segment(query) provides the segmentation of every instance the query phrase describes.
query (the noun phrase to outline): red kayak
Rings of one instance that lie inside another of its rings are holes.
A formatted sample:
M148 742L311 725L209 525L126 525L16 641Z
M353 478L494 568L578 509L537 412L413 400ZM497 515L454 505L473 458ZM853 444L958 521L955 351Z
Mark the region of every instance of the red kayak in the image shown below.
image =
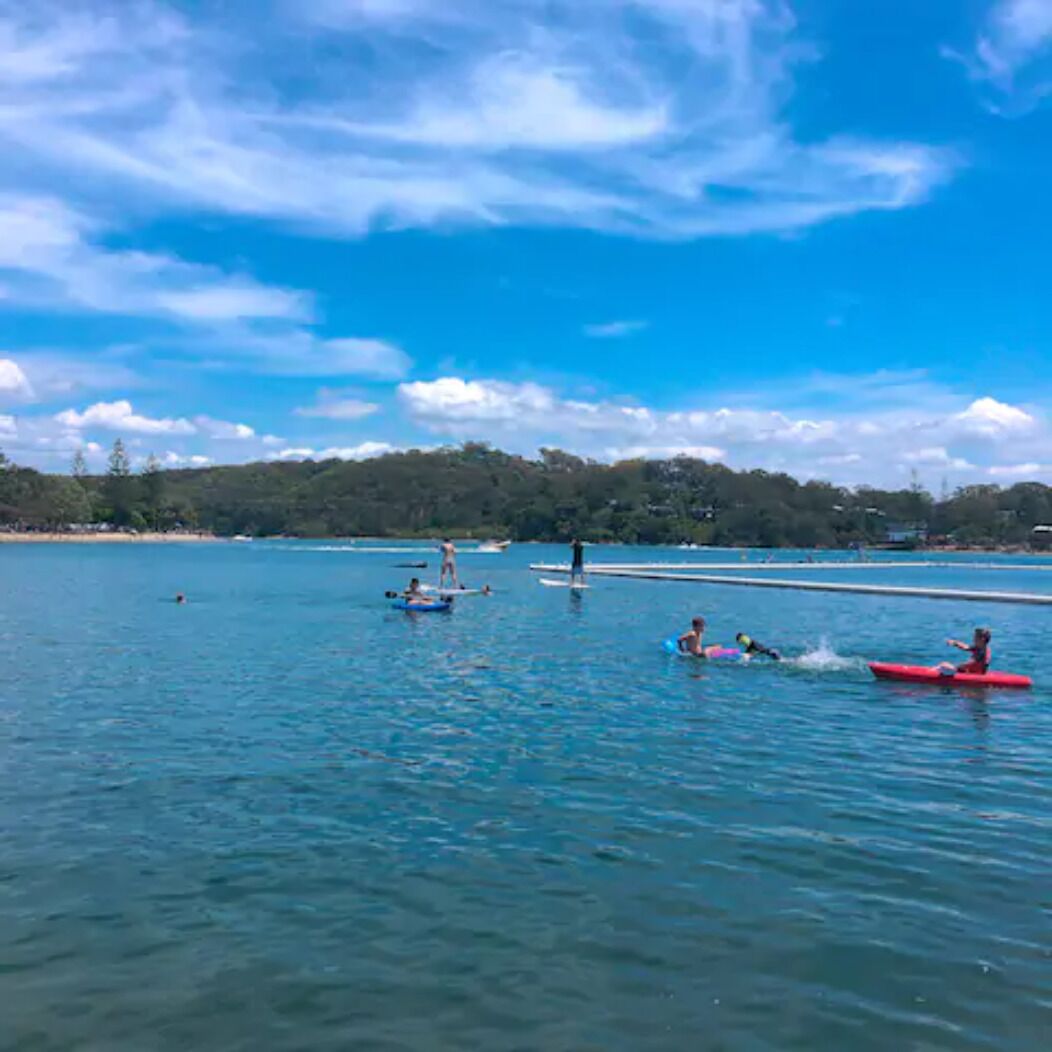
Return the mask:
M983 674L958 672L951 674L945 674L936 668L876 662L871 662L868 666L877 678L904 682L981 687L1027 689L1033 685L1031 679L1026 676L990 670Z

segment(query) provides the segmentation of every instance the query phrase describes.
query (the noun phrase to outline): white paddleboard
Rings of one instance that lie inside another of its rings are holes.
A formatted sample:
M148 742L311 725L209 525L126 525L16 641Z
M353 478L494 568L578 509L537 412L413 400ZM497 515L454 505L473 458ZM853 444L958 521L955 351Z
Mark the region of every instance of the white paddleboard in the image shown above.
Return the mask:
M421 591L430 594L435 594L443 598L463 596L478 595L484 594L482 589L466 588L461 589L453 588L443 588L431 585L421 585Z
M569 588L575 590L588 590L591 586L585 583L573 582L566 580L558 580L539 578L539 583L544 586L549 587L554 587Z

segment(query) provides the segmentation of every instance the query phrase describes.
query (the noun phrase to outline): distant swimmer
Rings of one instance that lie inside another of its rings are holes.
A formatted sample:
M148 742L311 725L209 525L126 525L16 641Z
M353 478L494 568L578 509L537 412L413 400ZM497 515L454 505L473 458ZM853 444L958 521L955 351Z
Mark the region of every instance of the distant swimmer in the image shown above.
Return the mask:
M459 584L456 566L456 549L451 539L446 537L440 547L442 558L439 582L439 587L445 587L448 574L450 587L458 588Z
M584 543L578 538L574 538L571 543L572 558L570 580L571 585L585 583L584 564Z
M180 592L175 595L175 601L177 605L181 605L186 604L187 600L185 594Z
M970 654L970 660L956 667L951 662L943 662L938 667L940 671L946 674L952 674L956 672L984 675L988 672L992 659L991 643L992 633L990 629L977 627L974 631L972 644L953 639L947 639L947 645L957 648Z
M776 661L781 660L780 652L765 646L744 633L739 632L736 636L736 640L745 656L762 655L767 656Z
M481 591L483 595L488 596L492 596L492 587L488 584L484 584Z

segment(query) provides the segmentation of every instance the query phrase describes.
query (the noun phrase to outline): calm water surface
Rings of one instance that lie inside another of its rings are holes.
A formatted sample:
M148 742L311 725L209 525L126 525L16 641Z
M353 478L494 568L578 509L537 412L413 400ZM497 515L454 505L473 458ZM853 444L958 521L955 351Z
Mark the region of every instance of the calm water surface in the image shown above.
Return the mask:
M463 576L498 590L492 599L464 599L451 615L410 616L390 610L381 593L409 578L398 555L307 542L174 547L5 546L0 548L0 1042L3 1050L224 1049L1048 1049L1052 1032L1052 673L1047 672L1052 610L611 580L580 596L538 586L524 567L531 559L565 558L564 550L520 547L503 556L463 555ZM1032 693L974 693L875 683L864 658L933 662L946 656L942 638L992 624L998 667L1038 677ZM698 611L709 618L713 643L743 629L801 659L781 666L709 667L664 655L658 645ZM857 571L890 582L1052 591L1050 572L998 573L962 565L949 570ZM694 554L605 550L608 559L693 558Z

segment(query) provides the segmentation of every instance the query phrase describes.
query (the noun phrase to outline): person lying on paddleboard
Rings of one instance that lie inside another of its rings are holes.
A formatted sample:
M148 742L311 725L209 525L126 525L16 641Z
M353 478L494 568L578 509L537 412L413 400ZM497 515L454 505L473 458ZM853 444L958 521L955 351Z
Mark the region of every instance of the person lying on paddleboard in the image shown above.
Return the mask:
M956 672L972 674L986 674L989 669L992 660L991 643L992 634L989 629L977 627L974 631L972 644L953 639L947 639L946 644L970 653L970 660L956 667L951 662L943 662L938 666L939 670L947 674Z
M767 656L776 661L781 660L781 656L778 651L765 646L744 633L739 632L736 636L736 640L745 656L762 655Z
M694 617L692 621L692 626L690 630L682 635L677 640L677 646L680 651L701 658L707 658L710 653L720 651L724 649L718 645L705 646L703 640L706 624L704 617Z

